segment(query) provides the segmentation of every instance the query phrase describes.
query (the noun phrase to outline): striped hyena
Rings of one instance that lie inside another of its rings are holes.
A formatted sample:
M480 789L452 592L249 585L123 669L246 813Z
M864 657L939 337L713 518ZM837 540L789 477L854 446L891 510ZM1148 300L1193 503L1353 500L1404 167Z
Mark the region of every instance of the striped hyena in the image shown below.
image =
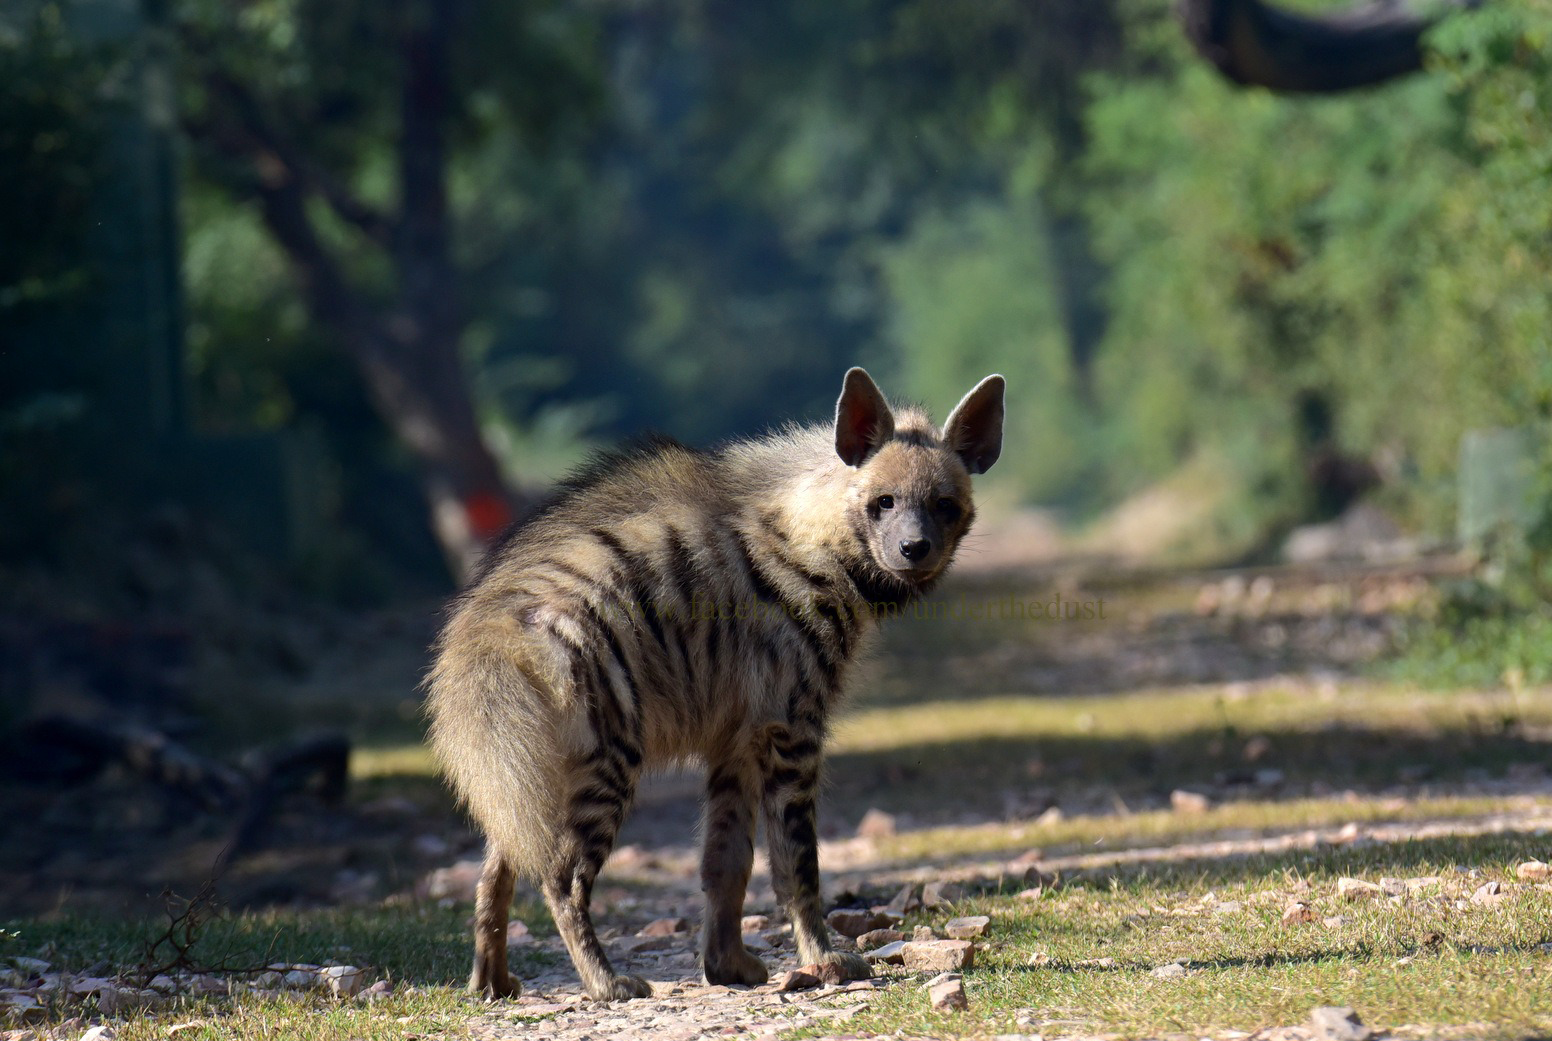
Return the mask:
M815 817L822 741L850 665L877 618L927 591L942 574L974 517L970 475L987 471L1001 452L1004 380L990 375L963 398L940 433L920 410L891 408L867 373L855 367L846 374L833 427L796 428L704 453L662 440L598 462L496 548L452 607L427 684L431 743L449 779L489 838L477 896L472 990L502 997L518 992L506 962L508 909L518 873L537 881L589 995L600 1000L647 996L648 983L612 969L589 918L590 893L645 768L690 760L707 766L702 875L706 901L701 962L708 983L757 985L767 980L767 967L742 944L740 925L758 812L765 824L774 888L793 926L800 961L835 964L848 979L870 975L862 958L830 947L819 893Z

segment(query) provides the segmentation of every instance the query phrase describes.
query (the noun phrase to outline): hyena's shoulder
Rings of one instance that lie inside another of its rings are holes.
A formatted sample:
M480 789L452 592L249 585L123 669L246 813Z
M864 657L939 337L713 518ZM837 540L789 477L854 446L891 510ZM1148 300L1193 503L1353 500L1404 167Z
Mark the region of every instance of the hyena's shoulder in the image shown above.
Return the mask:
M726 511L727 494L717 453L694 449L668 437L655 435L631 441L619 448L598 452L556 486L549 496L507 530L487 552L469 585L474 590L499 573L515 571L563 550L566 544L584 532L620 529L639 517L661 515L667 511L711 517Z

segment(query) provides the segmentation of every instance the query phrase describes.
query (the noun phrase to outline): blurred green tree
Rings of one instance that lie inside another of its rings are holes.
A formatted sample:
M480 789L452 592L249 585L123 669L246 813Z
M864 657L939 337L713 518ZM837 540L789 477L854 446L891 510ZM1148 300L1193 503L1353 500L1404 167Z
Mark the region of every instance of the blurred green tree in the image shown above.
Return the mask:
M467 569L483 540L505 525L515 505L480 425L465 352L469 318L465 297L492 228L511 227L510 214L492 213L484 179L516 148L540 153L596 102L590 16L569 4L510 5L480 0L392 0L386 3L261 0L236 6L219 0L180 0L173 9L181 46L184 126L193 145L197 175L262 224L295 282L309 324L351 358L373 404L418 465L435 533L456 569ZM250 238L254 261L275 255Z

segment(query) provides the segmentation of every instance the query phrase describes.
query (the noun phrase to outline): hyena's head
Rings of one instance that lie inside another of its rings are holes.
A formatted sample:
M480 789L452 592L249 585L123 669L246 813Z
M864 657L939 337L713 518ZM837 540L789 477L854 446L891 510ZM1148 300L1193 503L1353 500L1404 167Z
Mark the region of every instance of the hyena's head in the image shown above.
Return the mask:
M974 516L970 475L986 472L1001 453L1005 381L999 374L986 377L962 399L949 416L940 433L918 409L892 410L873 380L861 367L848 370L837 406L835 440L839 458L855 471L847 491L847 520L882 578L900 586L904 594L925 589L943 572Z

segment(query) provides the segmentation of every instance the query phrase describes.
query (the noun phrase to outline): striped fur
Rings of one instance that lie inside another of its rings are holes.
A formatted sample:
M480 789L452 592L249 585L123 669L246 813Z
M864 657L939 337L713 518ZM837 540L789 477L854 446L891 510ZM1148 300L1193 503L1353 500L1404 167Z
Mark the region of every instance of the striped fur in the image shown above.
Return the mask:
M451 782L489 838L478 892L472 990L500 997L518 992L505 961L508 911L516 876L536 879L589 994L600 1001L648 995L645 981L613 971L587 913L594 879L612 847L643 769L682 762L702 762L707 770L702 875L707 902L701 955L709 982L761 984L767 969L742 944L739 927L758 818L767 834L775 890L792 922L802 962L834 962L849 977L869 975L860 957L832 950L821 913L814 816L822 742L850 669L884 605L900 605L932 587L973 519L969 475L991 466L1001 446L1003 381L989 376L959 404L940 433L919 410L891 410L865 371L848 372L833 427L798 428L706 453L659 441L605 460L565 486L556 501L494 549L475 581L452 607L429 678L430 742Z

